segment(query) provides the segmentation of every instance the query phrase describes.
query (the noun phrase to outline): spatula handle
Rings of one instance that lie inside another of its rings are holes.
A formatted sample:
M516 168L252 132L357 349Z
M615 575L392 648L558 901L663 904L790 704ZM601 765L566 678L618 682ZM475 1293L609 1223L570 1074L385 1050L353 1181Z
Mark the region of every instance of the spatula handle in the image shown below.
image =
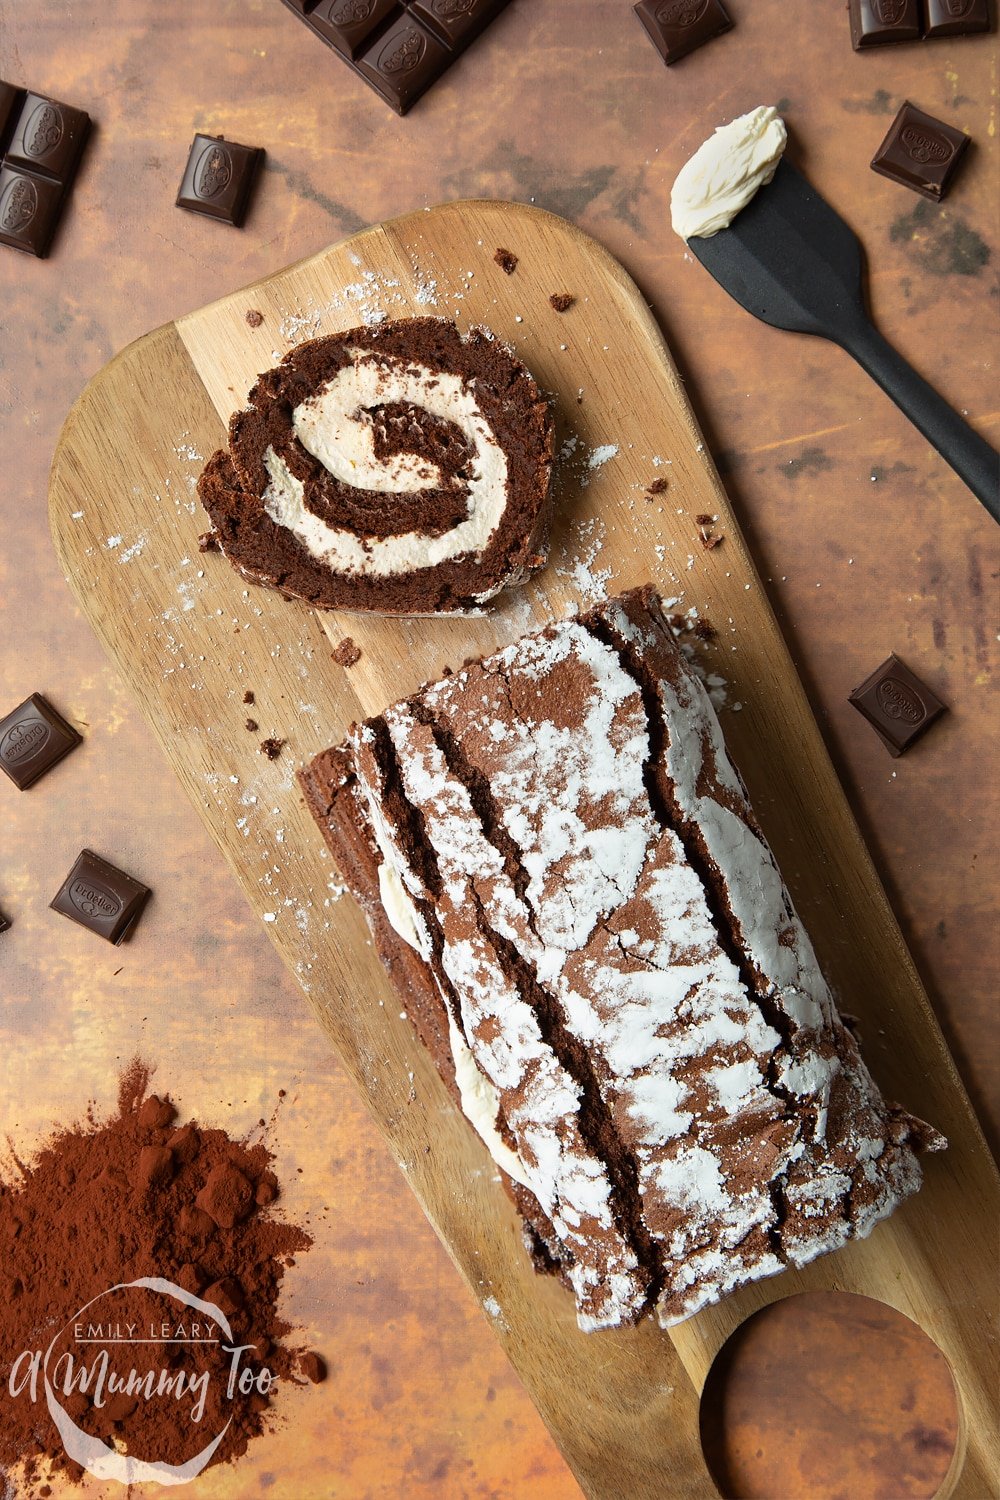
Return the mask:
M908 417L969 487L994 519L1000 522L1000 455L900 356L868 320L856 323L840 341Z

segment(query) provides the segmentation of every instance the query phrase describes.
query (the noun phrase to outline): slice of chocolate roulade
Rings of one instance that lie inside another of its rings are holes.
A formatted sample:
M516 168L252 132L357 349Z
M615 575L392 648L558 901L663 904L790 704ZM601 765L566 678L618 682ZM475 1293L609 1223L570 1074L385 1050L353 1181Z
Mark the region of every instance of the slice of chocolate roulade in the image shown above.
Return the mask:
M545 561L554 427L547 402L524 366L485 329L461 334L445 319L415 318L352 330L299 345L253 386L247 409L232 416L228 449L216 452L200 477L198 489L222 550L243 575L318 607L410 614L440 613L482 605L506 586L522 580Z

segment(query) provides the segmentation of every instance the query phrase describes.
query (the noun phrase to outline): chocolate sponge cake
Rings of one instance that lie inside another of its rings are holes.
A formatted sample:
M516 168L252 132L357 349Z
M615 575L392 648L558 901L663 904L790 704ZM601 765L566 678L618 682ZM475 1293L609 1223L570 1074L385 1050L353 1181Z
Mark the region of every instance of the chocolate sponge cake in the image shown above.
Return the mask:
M485 329L462 334L446 319L417 318L351 330L298 345L252 387L248 407L231 418L228 449L214 453L197 485L222 550L244 576L320 607L425 615L475 607L545 562L554 427L547 403L524 366Z
M379 950L448 1086L491 1153L523 1217L527 1243L540 1267L557 1270L573 1289L582 1328L624 1325L654 1307L664 1326L682 1320L735 1288L863 1237L921 1183L918 1153L945 1145L934 1131L882 1097L834 1003L726 749L706 692L673 641L657 595L641 589L535 634L432 685L359 726L300 774L309 804L348 883L368 913Z

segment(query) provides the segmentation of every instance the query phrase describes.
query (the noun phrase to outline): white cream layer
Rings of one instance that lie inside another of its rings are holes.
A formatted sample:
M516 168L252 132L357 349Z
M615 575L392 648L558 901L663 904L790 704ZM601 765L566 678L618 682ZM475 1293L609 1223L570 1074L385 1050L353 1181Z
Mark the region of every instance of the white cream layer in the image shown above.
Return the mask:
M465 1038L448 1010L449 1038L463 1112L486 1146L496 1164L512 1178L530 1189L531 1185L519 1156L503 1140L496 1126L499 1103L499 1091L479 1068ZM378 874L381 901L387 918L394 931L426 960L430 953L430 946L424 926L404 885L386 827L373 820L375 838L383 858ZM368 811L375 812L370 802Z
M480 554L487 546L501 520L507 501L508 461L477 403L473 389L460 376L362 349L352 349L352 362L293 411L292 430L302 446L339 480L354 487L393 496L412 494L442 484L441 472L435 464L403 452L381 460L375 455L371 407L391 403L408 403L457 426L472 449L466 518L434 538L415 531L361 541L352 531L329 525L304 507L304 486L270 445L263 456L270 480L262 498L265 511L276 524L290 530L316 559L336 572L385 577L433 566L464 554Z
M684 240L710 236L727 227L763 185L771 182L785 147L787 136L783 120L772 106L760 106L716 130L683 167L674 182L671 194L672 227Z

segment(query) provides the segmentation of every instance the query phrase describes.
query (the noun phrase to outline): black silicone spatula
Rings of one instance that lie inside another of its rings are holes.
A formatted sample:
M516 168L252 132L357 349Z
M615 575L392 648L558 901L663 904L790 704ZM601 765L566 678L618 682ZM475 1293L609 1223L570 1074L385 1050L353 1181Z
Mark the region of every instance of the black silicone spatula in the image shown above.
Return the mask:
M711 237L689 239L688 248L737 302L759 319L779 328L825 337L847 350L869 373L961 477L994 518L1000 522L1000 457L883 338L870 321L863 296L863 251L857 236L796 169L782 158L775 175L725 229Z

